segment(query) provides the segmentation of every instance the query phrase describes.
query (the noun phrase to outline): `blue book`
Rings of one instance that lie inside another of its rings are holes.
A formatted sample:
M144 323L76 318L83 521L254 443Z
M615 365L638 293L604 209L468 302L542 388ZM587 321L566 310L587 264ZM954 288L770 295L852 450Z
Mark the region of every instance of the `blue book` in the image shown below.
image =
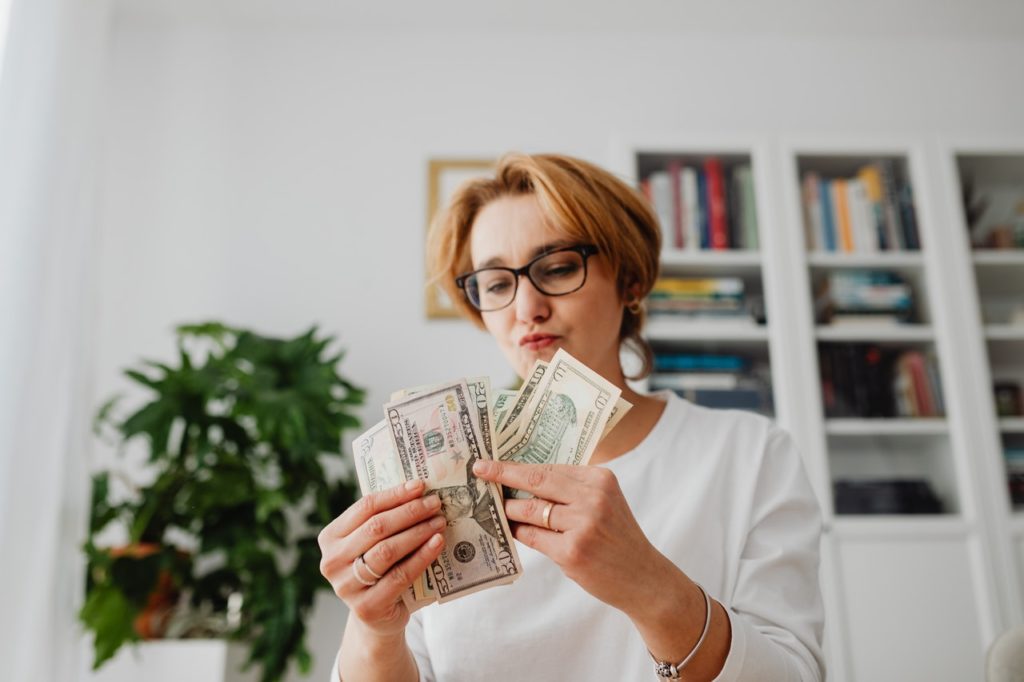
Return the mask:
M746 361L744 357L730 355L671 354L673 355L655 355L655 371L724 371L744 371L746 367Z
M836 229L831 194L831 181L824 179L820 180L820 189L819 193L822 213L825 250L831 252L836 250Z

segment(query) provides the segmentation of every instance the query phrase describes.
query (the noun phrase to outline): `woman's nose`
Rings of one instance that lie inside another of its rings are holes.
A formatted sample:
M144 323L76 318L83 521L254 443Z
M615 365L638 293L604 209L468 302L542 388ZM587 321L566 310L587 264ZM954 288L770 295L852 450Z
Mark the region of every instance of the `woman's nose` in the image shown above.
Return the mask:
M532 322L547 319L550 313L549 297L538 291L530 279L524 276L520 280L516 296L515 305L517 319L524 322Z

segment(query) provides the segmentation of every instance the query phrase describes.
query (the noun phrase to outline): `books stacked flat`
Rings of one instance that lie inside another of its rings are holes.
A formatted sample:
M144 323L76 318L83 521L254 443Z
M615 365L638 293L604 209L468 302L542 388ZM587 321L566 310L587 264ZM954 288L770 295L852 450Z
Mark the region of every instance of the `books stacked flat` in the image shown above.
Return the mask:
M819 322L833 325L867 323L872 324L885 323L892 324L912 322L914 315L913 292L911 286L895 273L883 271L831 271L823 281L815 299L816 315Z
M802 198L807 245L810 250L836 252L874 252L888 250L918 250L920 246L911 185L898 182L893 160L884 159L862 166L852 178L826 178L813 171L804 173L802 180Z
M855 417L862 418L885 417L939 417L945 414L944 403L935 354L916 350L894 350L868 344L823 344L819 351L822 390L826 416L832 418Z
M716 250L735 249L757 250L758 246L758 231L752 172L749 165L726 167L719 158L709 157L699 164L687 165L677 161L669 163L666 168L652 172L641 181L641 189L656 212L662 231L662 250L670 251L712 249Z
M727 319L751 320L745 304L744 283L739 277L718 277L716 278L659 278L648 297L647 307L650 314L659 316L710 317L720 320Z
M690 401L706 407L749 410L770 416L773 410L769 373L766 367L752 365L746 357L732 354L696 353L663 351L655 353L654 373L650 380L650 387L653 391L670 390Z

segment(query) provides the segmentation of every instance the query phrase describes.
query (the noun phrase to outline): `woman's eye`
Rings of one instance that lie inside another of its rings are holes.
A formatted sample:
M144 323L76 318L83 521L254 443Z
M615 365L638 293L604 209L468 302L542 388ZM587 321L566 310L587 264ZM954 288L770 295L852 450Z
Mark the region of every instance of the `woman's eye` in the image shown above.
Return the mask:
M548 278L569 276L575 274L578 270L578 265L574 263L568 263L564 264L553 265L545 269L544 276Z
M509 283L504 281L500 281L489 285L485 288L485 291L490 294L500 293L507 290Z

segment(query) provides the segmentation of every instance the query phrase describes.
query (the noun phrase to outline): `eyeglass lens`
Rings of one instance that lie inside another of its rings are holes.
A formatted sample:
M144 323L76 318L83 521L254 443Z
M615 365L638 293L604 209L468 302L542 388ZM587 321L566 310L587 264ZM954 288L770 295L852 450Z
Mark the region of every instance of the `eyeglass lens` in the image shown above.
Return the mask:
M527 275L535 287L544 295L563 295L579 289L584 284L585 276L584 258L578 251L559 251L544 256L534 261L530 266ZM480 270L468 278L466 288L472 303L482 311L497 310L510 304L515 296L517 288L517 277L511 270L498 268Z

